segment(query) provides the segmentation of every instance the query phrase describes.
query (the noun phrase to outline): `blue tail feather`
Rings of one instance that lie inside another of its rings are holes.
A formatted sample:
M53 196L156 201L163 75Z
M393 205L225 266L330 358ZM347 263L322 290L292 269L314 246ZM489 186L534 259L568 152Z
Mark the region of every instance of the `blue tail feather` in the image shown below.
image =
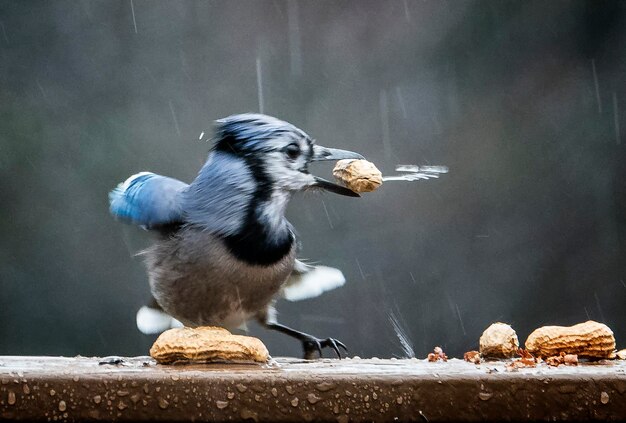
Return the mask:
M128 178L125 182L121 183L109 193L110 211L113 216L123 221L145 227L149 229L182 222L183 216L180 198L182 192L189 186L178 180L148 172L142 172Z

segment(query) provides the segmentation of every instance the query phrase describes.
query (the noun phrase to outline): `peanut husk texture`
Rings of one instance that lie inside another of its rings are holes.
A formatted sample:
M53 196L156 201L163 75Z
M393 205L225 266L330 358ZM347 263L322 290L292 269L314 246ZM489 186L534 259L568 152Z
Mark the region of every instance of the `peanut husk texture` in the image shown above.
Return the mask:
M593 321L588 321L570 327L554 326L545 326L538 329L531 333L526 341L525 345L527 350L534 355L540 357L546 357L557 356L561 353L570 354L575 354L580 357L591 358L610 358L615 350L615 340L612 330L604 324Z
M492 324L485 330L480 338L479 343L480 354L486 358L511 358L516 354L519 348L519 342L516 333L510 325L498 322Z
M220 362L259 362L264 363L268 361L269 355L267 348L259 339L247 336L233 335L228 330L217 327L199 327L195 328L179 328L171 329L162 333L155 342L150 350L150 354L159 364L168 364Z
M381 173L374 164L366 160L345 159L337 162L333 170L333 174L336 179L344 184L348 188L357 193L366 192L370 192L376 190L383 182Z

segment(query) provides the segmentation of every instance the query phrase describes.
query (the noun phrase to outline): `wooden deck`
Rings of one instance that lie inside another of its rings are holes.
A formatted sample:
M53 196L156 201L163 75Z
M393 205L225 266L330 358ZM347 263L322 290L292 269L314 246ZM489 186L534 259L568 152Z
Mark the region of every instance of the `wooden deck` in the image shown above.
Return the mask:
M119 365L99 365L99 358L19 357L0 356L0 419L35 421L283 421L287 422L316 421L348 422L353 421L433 421L626 420L626 362L622 361L553 368L545 365L513 371L507 370L504 362L491 362L475 365L454 359L436 363L413 359L408 360L356 359L308 361L278 358L270 365L225 364L161 366L148 357L127 358Z

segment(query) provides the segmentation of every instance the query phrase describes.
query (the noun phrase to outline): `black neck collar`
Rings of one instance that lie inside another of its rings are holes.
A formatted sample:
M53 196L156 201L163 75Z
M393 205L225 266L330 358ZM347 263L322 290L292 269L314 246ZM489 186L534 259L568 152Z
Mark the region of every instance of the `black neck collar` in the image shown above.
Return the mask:
M253 157L244 157L256 183L256 189L247 207L244 223L237 234L225 237L225 244L237 258L249 264L266 266L276 263L287 255L291 251L295 238L290 225L285 218L285 224L278 228L271 228L268 223L262 221L259 214L265 204L271 201L273 185L261 160Z

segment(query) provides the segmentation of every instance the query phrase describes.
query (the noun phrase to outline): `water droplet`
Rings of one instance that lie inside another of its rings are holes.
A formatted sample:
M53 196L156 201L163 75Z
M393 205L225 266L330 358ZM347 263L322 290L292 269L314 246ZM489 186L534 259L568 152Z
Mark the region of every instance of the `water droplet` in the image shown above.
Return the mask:
M240 413L240 417L244 420L252 419L253 421L257 422L258 420L258 413L255 412L244 408L245 409L242 409Z
M118 396L123 397L129 395L129 392L124 390L118 390L117 393Z
M140 399L140 395L136 393L137 394L134 394L130 397L131 401L135 404L137 404L141 398Z
M16 402L16 396L14 392L12 391L8 391L8 404L10 405L14 405Z
M241 383L236 385L236 389L241 393L243 393L247 391L247 387Z
M290 385L287 385L285 388L287 392L291 395L293 395L295 392L294 388Z
M378 398L378 394L375 392L372 393L372 398L375 400L379 399Z
M489 400L492 396L494 394L487 392L480 392L478 395L481 400L485 401Z
M276 388L272 388L271 390L271 394L275 397L277 397L278 393L278 392Z
M333 413L335 414L339 414L339 406L340 405L336 404L335 405L333 408Z
M51 389L49 393L51 395L49 396L54 396L56 393L57 392L53 389Z
M173 375L171 375L171 379L174 381L178 381L179 380L179 376L175 374Z
M321 400L321 398L317 396L313 393L309 393L307 397L308 402L312 404L314 404Z
M235 393L233 392L228 392L227 395L228 399L233 399L235 397Z
M23 390L24 394L28 395L29 393L30 395L30 389L28 385L26 384L23 385Z
M299 400L296 396L295 398L290 401L292 402L290 402L293 407L297 407L299 403Z
M403 403L403 398L400 396L396 398L396 402L399 406L400 405Z
M78 382L79 380L79 376L74 376L73 379L74 382Z
M318 391L325 392L331 390L335 388L335 384L330 382L321 382L315 386Z
M93 401L97 404L99 404L100 403L102 399L100 395L96 395L93 397Z
M169 402L167 400L163 398L159 398L158 401L158 405L161 409L165 409L169 406Z
M59 411L64 412L67 408L66 402L62 400L58 403L58 407Z
M601 392L600 400L602 404L606 404L608 403L610 398L609 397L608 393L603 391L604 392Z
M228 401L223 401L219 400L215 402L218 409L223 409L227 407L228 407L229 403Z
M257 394L256 393L255 397L254 397L257 402L261 402L261 396Z
M117 408L121 411L127 408L129 406L122 401L120 401L117 406Z
M349 417L346 415L340 415L342 416L338 416L336 419L338 423L348 423L349 421Z

